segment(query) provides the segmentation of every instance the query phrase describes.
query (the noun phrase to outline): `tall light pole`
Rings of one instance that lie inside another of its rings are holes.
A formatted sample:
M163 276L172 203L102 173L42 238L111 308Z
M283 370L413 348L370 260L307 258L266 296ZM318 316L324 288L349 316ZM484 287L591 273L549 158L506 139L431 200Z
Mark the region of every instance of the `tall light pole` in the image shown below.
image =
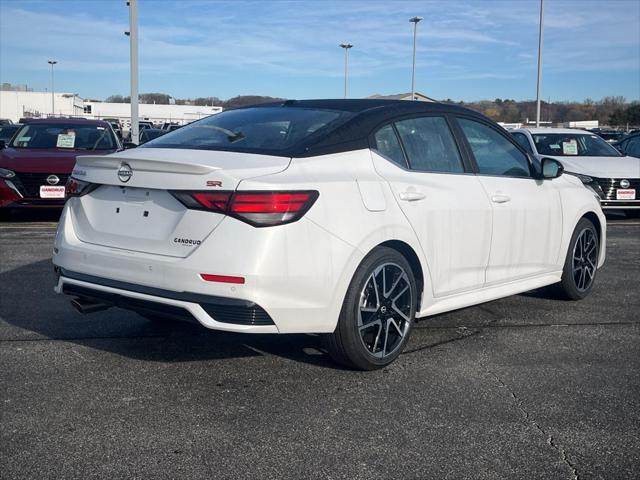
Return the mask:
M132 143L138 144L139 140L139 122L138 93L138 5L137 0L128 0L127 4L129 8L129 22L130 22L128 35L130 39L130 77L131 89L130 93L131 111L131 121L130 134Z
M544 0L540 0L540 7L539 30L538 60L537 84L536 101L536 127L540 127L540 93L541 81L542 59L543 37L544 9Z
M352 44L348 43L343 43L339 46L344 49L345 53L345 61L344 82L344 97L346 100L347 96L348 86L347 82L348 76L348 52L353 46Z
M54 65L58 62L54 60L48 60L48 64L52 65L51 66L51 89L52 111L52 116L55 116L55 107L54 86Z
M416 46L417 28L417 24L424 18L416 16L410 19L409 21L414 24L413 47L412 75L411 90L411 100L415 100L415 75L416 53Z

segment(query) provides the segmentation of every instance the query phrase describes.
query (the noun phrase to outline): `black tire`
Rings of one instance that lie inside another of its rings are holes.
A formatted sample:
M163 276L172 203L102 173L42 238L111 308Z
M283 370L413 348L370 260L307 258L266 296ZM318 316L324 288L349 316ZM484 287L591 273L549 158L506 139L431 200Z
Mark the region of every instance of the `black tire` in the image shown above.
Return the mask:
M572 236L567 253L563 269L562 280L558 285L560 293L564 298L571 300L580 300L586 297L592 289L595 282L600 247L598 233L593 223L588 218L582 218L577 224Z
M351 281L344 300L336 329L332 334L325 336L325 345L332 358L337 362L347 367L362 370L372 370L381 368L393 362L401 353L409 338L414 322L418 297L416 283L412 270L405 257L395 250L385 247L378 247L366 256L357 269ZM383 291L380 296L380 287Z

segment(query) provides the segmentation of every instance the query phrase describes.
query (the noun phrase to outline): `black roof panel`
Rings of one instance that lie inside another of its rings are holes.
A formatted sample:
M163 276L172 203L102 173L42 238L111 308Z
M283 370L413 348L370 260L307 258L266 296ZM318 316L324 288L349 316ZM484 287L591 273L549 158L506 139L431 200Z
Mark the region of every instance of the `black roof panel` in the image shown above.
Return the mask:
M399 117L433 113L447 113L462 114L488 120L484 116L475 111L456 105L432 102L380 99L323 99L321 100L289 100L248 106L239 108L281 107L286 108L302 108L332 110L353 113L353 117L333 130L316 136L312 136L302 145L286 153L293 157L306 157L366 148L369 146L368 137L378 126Z

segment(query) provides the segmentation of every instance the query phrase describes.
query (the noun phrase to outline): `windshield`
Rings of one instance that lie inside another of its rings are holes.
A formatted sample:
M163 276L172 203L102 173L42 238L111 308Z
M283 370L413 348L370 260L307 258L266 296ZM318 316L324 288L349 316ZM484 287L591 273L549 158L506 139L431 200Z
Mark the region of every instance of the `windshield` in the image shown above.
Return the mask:
M186 125L146 144L143 147L201 149L259 152L277 152L293 147L315 133L342 123L352 117L351 113L327 110L285 107L257 107L226 111Z
M114 150L118 148L117 143L110 130L106 127L94 125L64 124L60 123L52 124L35 123L25 125L20 129L11 142L11 146L16 148L49 149Z
M613 156L618 157L622 155L619 152L598 136L594 134L550 133L551 134L532 134L533 138L538 154L552 156Z
M13 125L3 125L5 126L0 126L0 140L2 141L9 142L15 133L19 128L19 126Z

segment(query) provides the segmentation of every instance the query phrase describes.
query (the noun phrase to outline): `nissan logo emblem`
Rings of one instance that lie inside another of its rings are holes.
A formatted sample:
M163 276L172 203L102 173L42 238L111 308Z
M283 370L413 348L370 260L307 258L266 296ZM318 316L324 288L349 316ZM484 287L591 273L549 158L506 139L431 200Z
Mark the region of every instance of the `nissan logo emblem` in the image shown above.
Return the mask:
M630 184L629 180L625 179L624 179L620 181L620 186L625 189L628 188L629 188Z
M133 172L130 166L126 163L122 163L117 173L118 177L118 179L124 183L128 182L132 176Z
M46 180L49 185L56 185L58 184L60 180L58 176L52 174L47 177Z

